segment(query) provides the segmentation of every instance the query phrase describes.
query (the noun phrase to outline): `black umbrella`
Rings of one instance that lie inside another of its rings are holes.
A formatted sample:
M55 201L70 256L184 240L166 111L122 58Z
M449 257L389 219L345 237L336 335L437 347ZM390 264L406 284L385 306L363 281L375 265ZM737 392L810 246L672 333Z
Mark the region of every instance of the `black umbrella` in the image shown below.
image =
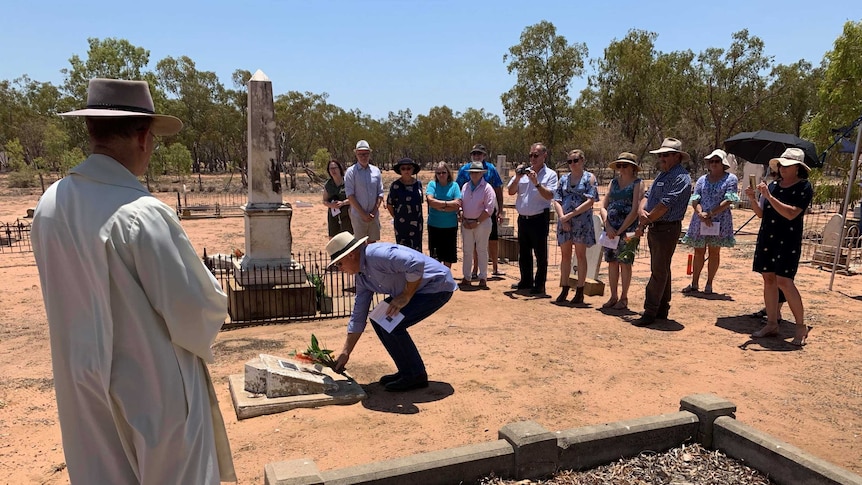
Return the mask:
M725 140L724 145L725 151L742 158L749 162L766 165L772 159L780 156L786 148L801 148L805 155L805 162L809 167L814 168L822 166L813 143L791 134L777 133L764 130L750 132L741 132Z

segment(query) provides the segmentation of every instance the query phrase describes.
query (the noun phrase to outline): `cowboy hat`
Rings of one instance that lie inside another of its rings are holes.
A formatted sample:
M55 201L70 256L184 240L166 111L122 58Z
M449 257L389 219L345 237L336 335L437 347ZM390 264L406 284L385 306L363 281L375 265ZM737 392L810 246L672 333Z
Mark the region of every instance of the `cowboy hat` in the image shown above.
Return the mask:
M679 153L682 155L682 159L686 161L690 161L690 155L686 152L682 151L682 143L680 140L673 138L665 138L662 143L659 149L651 150L650 153L655 154L667 153L670 152L675 153Z
M350 232L344 231L333 237L326 245L326 250L331 257L330 266L335 264L350 253L355 249L368 240L368 236L358 239L355 238Z
M400 173L400 167L404 165L413 165L413 174L415 175L420 171L421 167L419 163L409 158L403 158L394 164L393 169L394 173Z
M769 162L770 169L774 171L778 171L778 165L785 166L789 166L797 164L801 165L809 173L811 170L808 165L804 163L805 154L803 150L798 148L787 148L780 157L771 159Z
M619 164L628 164L633 165L636 170L640 168L639 167L637 157L635 154L628 152L623 152L618 155L617 160L609 164L609 168L614 169L619 168Z
M730 168L730 162L727 157L727 153L721 149L715 149L708 155L704 157L704 160L710 160L711 158L718 157L721 161L722 165L726 168Z
M475 144L472 148L470 154L477 153L483 153L481 154L486 155L488 154L487 150L484 145L480 144Z
M154 106L147 81L136 81L113 79L94 78L89 81L87 103L86 108L59 114L59 116L102 117L148 117L153 119L151 127L153 134L160 136L169 136L178 133L183 125L182 121L173 116L156 114L154 110Z

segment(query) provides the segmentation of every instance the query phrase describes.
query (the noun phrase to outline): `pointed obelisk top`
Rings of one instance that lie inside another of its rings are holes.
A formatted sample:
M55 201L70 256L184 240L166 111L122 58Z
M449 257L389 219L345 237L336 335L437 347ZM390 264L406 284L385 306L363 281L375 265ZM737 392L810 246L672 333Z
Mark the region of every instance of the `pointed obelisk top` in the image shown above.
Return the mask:
M250 79L250 81L262 81L267 82L271 80L268 77L262 70L258 69L253 75Z

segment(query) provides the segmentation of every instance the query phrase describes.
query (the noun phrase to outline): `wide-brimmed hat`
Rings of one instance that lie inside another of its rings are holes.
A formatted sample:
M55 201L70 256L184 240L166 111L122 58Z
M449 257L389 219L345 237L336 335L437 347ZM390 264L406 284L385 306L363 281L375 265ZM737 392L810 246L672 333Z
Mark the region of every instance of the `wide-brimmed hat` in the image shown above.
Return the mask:
M330 266L332 266L366 241L368 240L368 236L358 239L355 238L350 232L344 231L333 237L326 245L326 250L331 257Z
M356 145L355 147L355 151L372 151L369 144L366 140L359 140Z
M688 161L690 160L690 155L686 152L682 150L682 143L680 140L673 138L665 138L659 148L655 150L651 150L650 153L654 154L658 154L671 152L678 153L682 154L682 159Z
M404 165L413 165L413 175L420 171L421 167L419 163L409 158L403 158L394 164L393 169L394 173L400 173L400 167Z
M720 149L715 149L708 155L704 157L704 160L710 160L711 158L718 157L721 161L722 165L726 168L730 168L731 165L728 159L727 154L724 150Z
M148 117L153 119L151 130L157 136L171 136L182 130L183 122L174 116L155 114L154 105L147 81L135 81L114 79L94 78L89 81L87 103L86 108L59 114L59 116L102 117Z
M477 162L473 161L475 162L471 162L467 170L467 172L472 173L487 173L488 170L487 170L482 162Z
M481 144L475 144L472 148L470 154L477 153L481 153L485 155L489 154L488 153L486 148Z
M633 165L635 169L639 169L639 166L637 158L635 154L628 152L623 152L618 155L617 160L609 164L609 168L616 170L615 169L619 168L619 164L628 164Z
M810 167L806 164L804 162L805 155L803 150L798 148L787 148L780 157L771 159L768 164L773 171L778 171L778 165L787 166L798 164L805 168L807 172L811 171Z

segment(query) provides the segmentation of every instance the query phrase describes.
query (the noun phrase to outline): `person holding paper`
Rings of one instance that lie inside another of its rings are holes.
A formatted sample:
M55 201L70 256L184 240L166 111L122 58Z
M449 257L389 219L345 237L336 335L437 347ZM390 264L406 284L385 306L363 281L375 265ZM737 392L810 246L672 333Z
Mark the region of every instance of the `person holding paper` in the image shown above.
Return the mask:
M731 205L739 201L737 176L728 172L730 165L725 151L716 149L706 157L708 172L697 180L690 202L694 210L688 230L681 241L695 249L694 253L691 283L680 291L686 294L699 291L699 280L708 250L707 280L704 289L704 294L712 294L714 279L720 264L720 247L733 247L735 243Z
M553 197L553 206L557 216L557 241L561 251L561 291L555 302L565 302L570 289L569 280L572 264L573 247L579 262L577 270L578 277L576 291L571 303L580 304L584 302L584 287L587 274L586 255L587 247L593 246L596 242L592 211L594 203L598 200L597 179L592 173L585 171L585 156L583 150L575 149L567 154L567 163L571 171L561 177Z
M343 231L353 232L349 214L350 203L347 199L344 182L344 174L346 169L343 163L336 159L331 159L327 166L327 170L330 177L325 184L323 194L323 205L328 208L327 222L329 237L332 237Z
M604 257L608 267L610 298L601 308L621 310L627 309L627 296L632 277L632 262L622 262L619 257L627 233L637 230L638 214L634 209L643 196L643 182L637 175L639 168L637 156L629 152L623 152L608 166L617 172L617 176L610 182L607 192L602 200L600 212L604 225L603 238L613 243L604 245ZM622 275L622 287L618 297L618 284Z
M331 265L346 273L356 276L356 294L354 306L348 325L348 334L342 350L337 359L336 371L342 371L365 328L374 292L389 295L384 301L388 308L383 316L371 319L372 326L398 369L394 374L382 376L379 382L388 391L404 391L428 387L428 379L425 365L407 329L433 314L448 302L458 287L449 269L438 261L413 249L393 243L379 243L367 244L368 237L356 238L350 232L342 232L331 239L325 247L331 258Z

